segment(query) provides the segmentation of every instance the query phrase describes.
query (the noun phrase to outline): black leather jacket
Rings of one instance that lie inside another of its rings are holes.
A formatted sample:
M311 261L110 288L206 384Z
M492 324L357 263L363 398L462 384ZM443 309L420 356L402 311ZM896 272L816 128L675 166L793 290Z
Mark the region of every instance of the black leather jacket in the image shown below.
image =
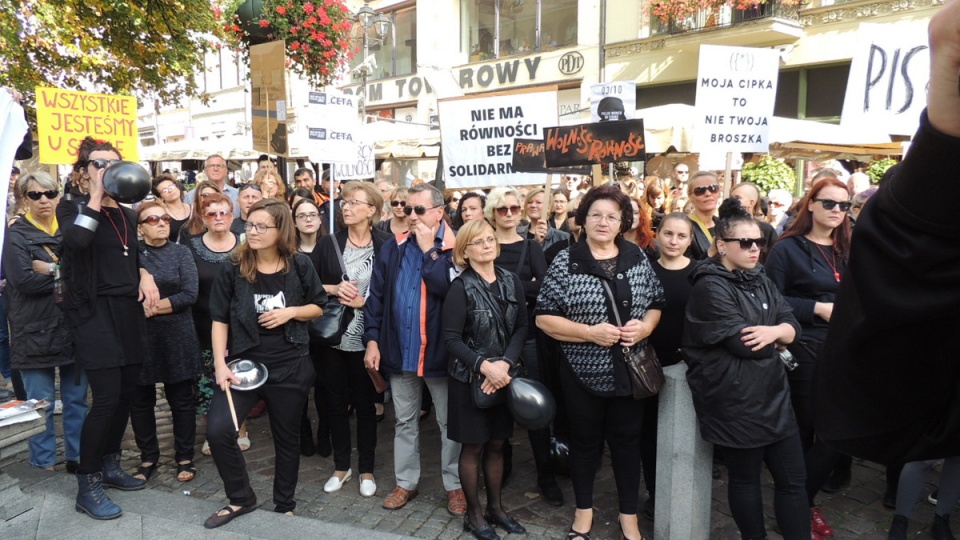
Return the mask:
M469 382L475 372L479 372L479 365L483 359L499 357L504 355L514 333L518 307L518 302L513 277L508 271L496 267L497 282L500 292L500 298L495 297L490 291L486 283L471 269L467 269L457 278L463 282L467 300L466 309L466 320L461 340L478 355L478 361L472 367L455 357L451 357L449 372L452 377L463 382Z

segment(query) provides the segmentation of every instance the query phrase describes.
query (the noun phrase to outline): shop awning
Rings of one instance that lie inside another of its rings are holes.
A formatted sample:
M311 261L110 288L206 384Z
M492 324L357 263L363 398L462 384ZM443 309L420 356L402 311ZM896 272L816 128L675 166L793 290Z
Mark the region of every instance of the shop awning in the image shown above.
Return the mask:
M140 157L142 161L153 161L157 162L191 160L203 160L214 154L219 154L229 161L256 160L263 152L254 150L250 137L235 136L204 141L196 139L184 140L154 146L140 147Z
M786 143L772 143L770 147L770 154L779 158L802 158L814 161L822 161L834 159L851 159L868 162L890 156L903 156L905 143L896 142L873 144L850 145L838 144L829 144L795 141Z
M379 159L402 159L435 158L439 155L440 147L440 135L438 129L431 129L427 126L386 121L379 121L362 125L363 138L373 142L375 157Z

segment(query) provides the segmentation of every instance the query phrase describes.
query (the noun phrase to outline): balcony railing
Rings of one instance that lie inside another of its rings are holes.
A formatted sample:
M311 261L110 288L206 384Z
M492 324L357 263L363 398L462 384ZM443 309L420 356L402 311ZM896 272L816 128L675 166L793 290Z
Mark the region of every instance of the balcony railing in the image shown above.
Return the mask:
M773 18L792 20L799 20L799 10L797 5L785 5L776 0L768 0L768 2L743 10L726 5L710 10L701 10L691 15L681 19L663 19L651 14L650 31L651 36L669 34L676 34L731 26L750 21Z

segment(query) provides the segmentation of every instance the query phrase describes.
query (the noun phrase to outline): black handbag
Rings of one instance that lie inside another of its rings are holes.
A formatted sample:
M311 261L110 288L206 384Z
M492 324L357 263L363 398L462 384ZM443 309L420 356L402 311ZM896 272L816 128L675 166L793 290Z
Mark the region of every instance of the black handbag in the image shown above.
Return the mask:
M644 399L657 394L663 386L665 379L662 366L653 347L648 341L642 349L637 350L632 347L623 347L624 362L631 382L632 395L635 400ZM601 281L612 303L614 313L618 327L623 326L616 305L616 301L612 291L606 280Z
M482 389L482 385L486 377L480 374L474 374L471 383L471 391L474 403L477 408L484 409L489 408L506 403L509 392L507 388L501 388L491 394L484 393ZM500 357L487 359L491 361L505 361L509 363L511 367L508 373L512 379L519 375L520 370L520 366L506 358Z
M337 297L330 297L324 306L322 316L310 320L309 331L312 340L328 346L339 345L344 334L355 316L354 309L341 303ZM333 244L335 248L342 273L343 280L347 280L348 278L342 254L336 237L332 235Z

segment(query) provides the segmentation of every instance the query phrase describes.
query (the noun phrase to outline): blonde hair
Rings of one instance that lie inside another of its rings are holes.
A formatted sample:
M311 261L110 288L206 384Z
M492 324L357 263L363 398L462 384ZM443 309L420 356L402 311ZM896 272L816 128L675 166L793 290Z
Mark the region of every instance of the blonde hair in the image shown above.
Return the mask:
M273 198L286 199L286 184L282 179L277 171L272 169L260 168L257 171L252 181L252 183L259 185L262 189L267 176L271 176L275 179L278 189L277 195Z
M377 210L371 218L371 226L376 225L380 218L380 210L383 206L383 198L381 194L374 184L364 181L351 181L344 184L341 188L341 197L345 199L347 195L360 191L366 194L367 201L371 206Z
M466 250L471 243L476 241L483 234L484 230L489 228L494 237L496 256L499 257L500 251L500 246L493 234L493 226L485 220L476 220L465 223L458 231L456 237L456 244L454 249L453 258L454 264L462 268L469 267L469 262L465 255Z
M523 204L524 199L520 196L518 190L512 187L497 187L492 190L487 197L484 209L484 216L491 224L495 229L494 222L494 211L505 204L506 197L513 196L517 199L519 205L521 205L521 212L525 211Z

